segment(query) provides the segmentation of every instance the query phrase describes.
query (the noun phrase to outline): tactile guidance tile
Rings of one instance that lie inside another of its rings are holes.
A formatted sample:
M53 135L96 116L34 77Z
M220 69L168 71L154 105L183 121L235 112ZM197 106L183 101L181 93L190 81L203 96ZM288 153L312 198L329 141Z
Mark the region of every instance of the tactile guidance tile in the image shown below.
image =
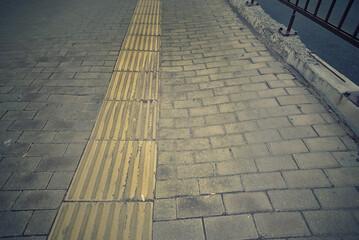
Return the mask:
M124 203L120 202L108 203L93 203L83 202L79 203L69 202L63 204L55 221L54 227L51 232L48 239L64 240L93 239L104 239L108 240L129 239L151 239L152 229L152 216L153 202L134 202Z
M132 19L132 23L131 24L143 23L146 24L159 24L161 19L160 15L156 14L134 14Z
M127 35L123 44L122 48L123 50L127 50L154 51L158 51L159 49L160 41L158 36L151 36L131 35Z
M90 140L76 172L72 183L65 199L67 201L144 201L154 200L155 176L156 166L157 146L154 141L104 141Z
M136 72L143 71L159 71L159 52L145 51L139 51L121 50L117 61L116 64L114 71L138 71Z
M156 139L156 126L158 107L158 102L150 100L144 100L140 101L104 101L94 128L91 135L90 139L105 140L152 140Z
M161 1L138 1L137 6L134 12L134 14L146 14L161 15L162 11L161 10Z
M127 34L130 35L136 35L153 36L157 36L161 35L161 25L157 24L131 24L130 26Z
M111 79L110 84L105 97L106 100L134 100L138 101L143 100L158 100L158 96L159 82L158 73L154 72L114 72Z

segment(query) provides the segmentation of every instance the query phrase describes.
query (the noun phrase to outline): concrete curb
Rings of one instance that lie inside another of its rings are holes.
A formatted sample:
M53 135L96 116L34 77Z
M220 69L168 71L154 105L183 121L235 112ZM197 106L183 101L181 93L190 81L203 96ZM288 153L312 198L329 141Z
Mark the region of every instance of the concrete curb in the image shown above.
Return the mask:
M280 55L286 62L297 70L324 101L329 105L345 124L347 124L357 137L359 137L359 107L350 101L343 93L348 92L359 91L359 87L348 79L344 82L332 72L317 61L314 57L309 54L310 50L301 42L298 36L284 37L277 32L280 27L286 27L274 20L267 14L263 10L260 6L250 7L246 6L246 0L228 0L229 2L248 23L265 39L272 49Z

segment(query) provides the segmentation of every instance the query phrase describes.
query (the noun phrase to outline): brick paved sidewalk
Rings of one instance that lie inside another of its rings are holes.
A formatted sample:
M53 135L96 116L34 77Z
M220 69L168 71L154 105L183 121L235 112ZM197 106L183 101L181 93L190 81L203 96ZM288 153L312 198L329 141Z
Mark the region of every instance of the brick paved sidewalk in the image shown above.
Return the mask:
M8 237L12 239L46 239L56 214L70 183L90 134L110 80L116 59L137 1L117 1L111 0L97 1L91 0L79 1L5 0L0 2L0 237Z
M338 122L281 62L277 60L246 26L235 15L224 0L206 0L184 1L165 0L163 4L163 21L161 79L161 99L159 129L159 152L154 213L153 239L253 239L294 238L309 239L313 237L340 239L359 239L359 195L358 191L359 177L358 147Z
M359 176L358 147L338 122L281 62L277 60L246 26L240 21L223 0L164 0L163 5L163 20L159 138L159 150L154 210L153 239L315 239L359 239ZM0 239L42 240L46 238L75 171L89 137L111 76L112 71L136 3L129 1L45 1L3 0L0 9L0 143Z

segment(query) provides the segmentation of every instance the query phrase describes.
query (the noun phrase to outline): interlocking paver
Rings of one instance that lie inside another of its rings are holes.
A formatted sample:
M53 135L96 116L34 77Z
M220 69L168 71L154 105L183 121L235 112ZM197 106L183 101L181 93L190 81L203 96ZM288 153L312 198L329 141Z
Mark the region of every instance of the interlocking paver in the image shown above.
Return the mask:
M176 203L175 199L158 199L160 200L155 200L154 205L154 215L153 219L156 220L171 220L176 219Z
M338 162L335 159L329 152L321 152L319 153L316 152L312 153L293 154L295 160L300 168L303 169L322 168L326 168L335 167L339 166Z
M204 218L204 225L206 229L206 237L211 240L214 239L255 239L258 237L253 220L252 216L248 215L235 215L237 216L220 217Z
M320 203L323 209L329 209L350 208L358 208L359 206L359 195L358 190L352 187L347 187L345 188L340 188L318 189L314 189L314 192Z
M158 240L175 239L182 240L180 239L187 240L200 240L205 239L203 228L203 225L201 219L187 219L185 220L168 221L154 222L153 225L153 238Z
M255 161L259 171L262 172L270 172L274 171L287 170L298 169L298 168L292 157L289 155L284 155L286 156L267 157L263 157L255 158Z
M290 188L300 188L319 187L328 187L332 186L328 179L325 175L321 170L299 170L295 171L286 171L282 173L285 180Z
M336 235L351 234L355 233L358 234L359 230L359 224L355 221L354 217L351 212L347 211L339 210L321 210L319 211L313 211L303 212L304 216L308 223L309 227L313 233L313 234L318 235L324 235L322 236L329 235ZM325 219L325 221L321 220Z
M48 234L52 225L53 220L54 221L56 214L57 211L53 210L47 210L45 211L37 211L33 213L25 230L24 235L29 235Z
M262 173L250 174L242 175L242 183L246 191L256 191L274 189L280 189L287 188L287 187L282 177L279 172L273 172L271 173Z
M177 218L201 217L206 217L211 216L222 215L224 212L224 208L221 197L218 193L217 195L197 196L188 197L184 198L176 198L177 208Z
M359 182L359 169L358 167L355 167L351 168L343 168L329 169L325 170L326 174L327 174L330 181L336 186L358 186Z
M30 217L32 212L30 211L20 211L16 212L0 212L0 237L8 237L12 236L21 235L25 228Z
M314 196L314 195L310 190L306 189L300 189L298 190L280 190L268 191L268 194L273 205L273 208L277 211L283 211L304 210L319 209L320 207Z
M245 193L225 194L223 195L224 203L226 210L227 214L240 213L247 213L264 212L268 212L272 211L272 209L271 205L267 196L264 192L256 192L252 193Z
M66 191L62 190L30 190L26 191L22 191L22 192L19 197L16 201L12 208L12 209L17 210L35 210L54 209L58 209L62 201Z
M166 198L178 196L197 195L199 194L199 189L197 180L193 179L185 179L181 180L177 180L157 181L156 184L156 198Z
M238 176L224 176L222 177L201 178L197 181L199 181L199 186L201 195L202 194L209 194L225 192L234 192L243 191L243 186L242 188L240 177Z
M269 238L278 237L284 237L305 236L309 236L310 233L300 213L294 212L283 212L281 213L262 213L254 214L254 218L257 228L258 232L261 236Z
M5 190L15 190L34 189L45 189L47 186L52 175L52 173L48 172L25 172L21 173L16 173L12 174L3 188Z

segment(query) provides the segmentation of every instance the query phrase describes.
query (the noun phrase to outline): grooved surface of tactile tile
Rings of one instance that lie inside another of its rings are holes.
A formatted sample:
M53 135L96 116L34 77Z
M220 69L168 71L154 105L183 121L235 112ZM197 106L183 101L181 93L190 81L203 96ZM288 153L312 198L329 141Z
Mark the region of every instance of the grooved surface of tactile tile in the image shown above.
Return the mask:
M137 101L144 100L158 100L158 93L159 83L158 74L154 72L114 72L112 79L105 98L107 100L133 100Z
M161 34L161 25L157 24L131 24L129 28L128 33L130 35L138 35L157 36Z
M159 52L145 51L144 51L122 50L124 51L121 51L117 60L116 65L114 70L117 71L138 71L136 72L143 71L158 71L159 67L156 63L160 62L159 61Z
M151 141L103 141L91 140L86 149L68 193L65 199L71 201L119 201L136 200L141 201L153 199L154 184L155 176L155 161L157 148L155 142Z
M91 136L92 139L98 139L105 140L109 139L120 140L144 140L155 139L156 135L156 126L155 126L157 115L158 104L159 103L147 100L138 102L134 101L105 101L101 110L94 129Z
M130 202L126 203L118 202L109 203L89 202L78 203L72 202L62 204L59 213L59 217L56 219L53 230L48 239L64 240L75 239L151 239L152 225L152 215L153 203L149 202Z

